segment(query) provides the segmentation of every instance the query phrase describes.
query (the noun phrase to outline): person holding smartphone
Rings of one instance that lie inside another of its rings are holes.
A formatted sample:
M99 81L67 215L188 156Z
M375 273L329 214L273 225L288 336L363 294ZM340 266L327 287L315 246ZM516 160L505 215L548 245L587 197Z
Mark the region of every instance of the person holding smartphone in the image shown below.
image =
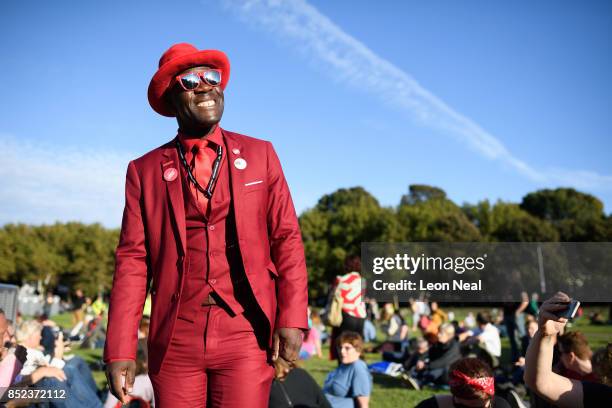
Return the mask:
M536 393L556 406L563 408L580 408L601 407L602 401L612 401L612 387L607 385L570 379L557 374L552 371L553 350L558 336L563 330L568 321L572 317L579 304L571 299L567 294L558 291L554 296L543 303L539 313L539 327L530 344L527 351L524 380L526 384Z

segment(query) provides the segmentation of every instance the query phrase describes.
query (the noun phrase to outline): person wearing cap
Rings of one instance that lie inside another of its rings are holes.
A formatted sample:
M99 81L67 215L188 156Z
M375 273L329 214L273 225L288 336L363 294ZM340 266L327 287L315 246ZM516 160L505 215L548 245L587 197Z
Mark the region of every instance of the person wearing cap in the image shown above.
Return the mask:
M177 119L178 133L173 140L129 163L126 178L126 198L110 303L104 359L111 392L124 403L134 383L138 327L148 289L153 299L148 340L149 374L154 387L156 407L266 407L274 371L271 362L279 358L291 364L297 359L303 331L307 329L307 278L302 239L292 199L278 158L271 143L225 130L219 126L224 106L224 93L230 74L230 65L225 53L215 50L199 50L188 43L172 45L163 55L148 88L149 103L158 114Z

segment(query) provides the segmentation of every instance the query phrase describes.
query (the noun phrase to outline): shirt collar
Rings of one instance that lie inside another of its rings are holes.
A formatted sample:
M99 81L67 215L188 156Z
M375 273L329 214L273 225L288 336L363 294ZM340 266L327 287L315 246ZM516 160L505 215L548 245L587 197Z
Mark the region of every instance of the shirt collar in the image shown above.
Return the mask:
M176 133L180 141L186 149L189 153L194 146L201 147L204 142L209 142L205 144L207 145L214 144L218 146L222 145L223 141L221 128L218 123L214 128L213 132L204 138L200 138L189 135L182 133L180 130Z

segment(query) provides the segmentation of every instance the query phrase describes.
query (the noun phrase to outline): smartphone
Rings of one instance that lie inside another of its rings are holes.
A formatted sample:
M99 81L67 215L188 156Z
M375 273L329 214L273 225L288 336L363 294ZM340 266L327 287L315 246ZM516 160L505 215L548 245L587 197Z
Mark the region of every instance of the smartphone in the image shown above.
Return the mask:
M567 308L556 312L555 315L559 317L562 317L568 319L572 319L575 315L580 305L580 301L579 301L572 299L568 304Z

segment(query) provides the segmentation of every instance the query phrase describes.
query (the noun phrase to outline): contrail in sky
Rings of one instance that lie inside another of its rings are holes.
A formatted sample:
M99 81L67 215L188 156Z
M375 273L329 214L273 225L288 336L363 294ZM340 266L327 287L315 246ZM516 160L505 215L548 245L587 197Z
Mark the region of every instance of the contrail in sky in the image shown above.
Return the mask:
M500 140L482 128L478 123L457 111L421 85L411 75L380 56L343 30L309 3L303 0L222 0L224 6L247 23L270 32L301 51L305 57L331 69L326 70L346 84L370 91L385 103L408 114L421 125L432 128L457 139L483 157L503 163L531 181L538 183L568 185L581 189L606 189L612 187L612 176L584 170L570 170L558 169L538 170L511 153Z

